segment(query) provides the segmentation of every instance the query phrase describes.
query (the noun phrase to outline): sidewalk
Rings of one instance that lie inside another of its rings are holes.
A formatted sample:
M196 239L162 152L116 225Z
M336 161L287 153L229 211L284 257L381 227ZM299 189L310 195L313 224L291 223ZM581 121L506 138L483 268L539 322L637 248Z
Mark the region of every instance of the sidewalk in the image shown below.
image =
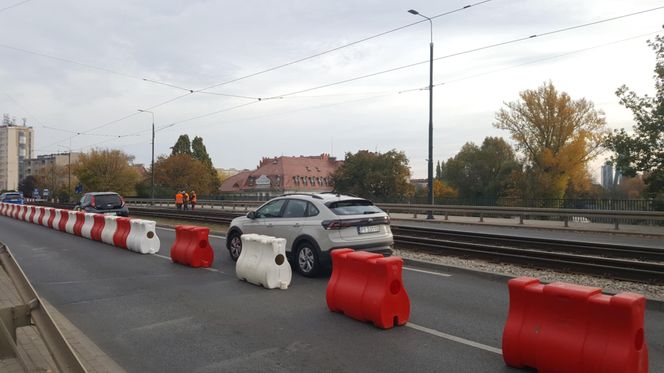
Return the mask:
M569 227L565 227L563 221L543 220L534 220L524 219L523 224L519 224L519 217L509 218L502 218L484 217L481 223L479 217L452 216L450 215L446 221L444 216L434 216L434 220L427 220L425 214L390 213L391 218L395 220L424 222L444 224L458 224L479 225L516 228L526 228L568 231L589 232L595 232L613 234L626 234L647 236L664 237L664 226L635 225L627 224L620 224L618 231L613 224L568 221Z
M119 373L126 372L111 359L60 313L42 298L45 306L57 325L84 365L88 372ZM23 352L28 360L26 364L29 372L59 372L44 343L40 337L36 327L22 327L17 329L17 342L19 350ZM0 308L17 305L22 303L11 281L4 270L0 267ZM16 358L0 359L0 372L13 373L20 373L25 372Z

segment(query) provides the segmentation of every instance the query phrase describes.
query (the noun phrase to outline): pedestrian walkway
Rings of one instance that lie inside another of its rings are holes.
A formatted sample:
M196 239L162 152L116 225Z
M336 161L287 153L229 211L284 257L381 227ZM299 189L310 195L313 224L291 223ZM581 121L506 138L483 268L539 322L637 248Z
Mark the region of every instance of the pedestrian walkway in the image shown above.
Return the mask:
M664 226L624 224L620 224L618 231L613 224L570 221L568 223L568 227L564 227L564 222L559 220L544 220L524 219L523 224L519 224L519 217L509 218L502 218L484 217L481 222L479 217L461 216L454 216L450 215L447 219L443 216L434 216L433 220L427 219L426 214L390 213L390 217L394 220L438 223L443 224L447 223L477 225L519 228L528 228L569 231L590 232L617 234L632 234L650 236L664 236Z
M42 298L43 303L66 339L80 359L88 372L111 373L124 373L125 371L111 359L58 311ZM17 328L17 343L19 350L27 357L26 365L29 372L59 372L36 327L35 326ZM0 308L15 306L22 303L18 294L6 272L0 266ZM16 358L0 359L0 372L7 373L20 373L24 372L23 368Z

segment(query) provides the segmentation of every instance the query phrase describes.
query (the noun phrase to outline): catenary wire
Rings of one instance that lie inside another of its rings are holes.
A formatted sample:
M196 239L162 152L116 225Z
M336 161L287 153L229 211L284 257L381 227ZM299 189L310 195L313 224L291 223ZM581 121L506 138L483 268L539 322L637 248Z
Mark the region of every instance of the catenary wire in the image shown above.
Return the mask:
M489 49L549 35L555 34L612 21L650 12L664 8L664 6L661 6L640 11L600 20L564 28L542 33L514 39L503 42L488 45L435 58L434 60L439 60ZM430 61L423 61L376 72L326 84L274 96L267 98L271 99L282 98L342 84L363 79L396 71L427 63ZM153 106L147 109L149 110L161 106L174 101L184 96L184 95ZM94 129L126 119L137 114L133 114L111 122ZM212 112L195 117L191 120L206 116L213 115L218 112ZM48 146L60 143L69 139L65 139ZM251 105L262 100L260 100L250 102ZM238 105L241 107L246 105Z
M4 7L5 8L0 8L0 13L1 13L8 10L22 5L31 1L33 0L25 0L20 2Z

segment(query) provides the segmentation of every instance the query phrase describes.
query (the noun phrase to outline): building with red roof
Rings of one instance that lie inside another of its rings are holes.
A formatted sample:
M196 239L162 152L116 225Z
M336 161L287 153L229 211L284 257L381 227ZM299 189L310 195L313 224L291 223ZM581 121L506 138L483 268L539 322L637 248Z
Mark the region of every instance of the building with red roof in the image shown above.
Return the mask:
M268 195L297 192L324 192L333 190L331 176L343 163L343 161L337 161L335 157L330 157L328 153L317 156L303 156L295 157L285 156L269 158L264 156L255 171L244 171L230 177L223 182L220 188L221 193L236 193Z

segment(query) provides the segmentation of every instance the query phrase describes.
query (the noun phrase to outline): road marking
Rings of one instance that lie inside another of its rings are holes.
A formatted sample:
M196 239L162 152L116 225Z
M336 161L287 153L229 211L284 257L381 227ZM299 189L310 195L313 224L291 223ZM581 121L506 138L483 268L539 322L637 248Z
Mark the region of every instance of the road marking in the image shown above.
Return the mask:
M215 268L200 268L209 271L215 272L223 274L227 274L226 273ZM171 258L169 257L158 254L151 254L154 256L171 261Z
M445 277L451 277L452 275L444 273L428 271L418 269L407 267L403 267L403 269L411 271L424 273L438 276Z
M172 228L162 227L157 226L156 228L159 229L170 231L174 231L176 230ZM209 237L224 239L226 239L226 237L225 236L213 235L209 235Z
M404 326L420 331L439 337L446 339L469 346L502 355L502 351L501 349L486 345L442 332L415 324L409 322Z

